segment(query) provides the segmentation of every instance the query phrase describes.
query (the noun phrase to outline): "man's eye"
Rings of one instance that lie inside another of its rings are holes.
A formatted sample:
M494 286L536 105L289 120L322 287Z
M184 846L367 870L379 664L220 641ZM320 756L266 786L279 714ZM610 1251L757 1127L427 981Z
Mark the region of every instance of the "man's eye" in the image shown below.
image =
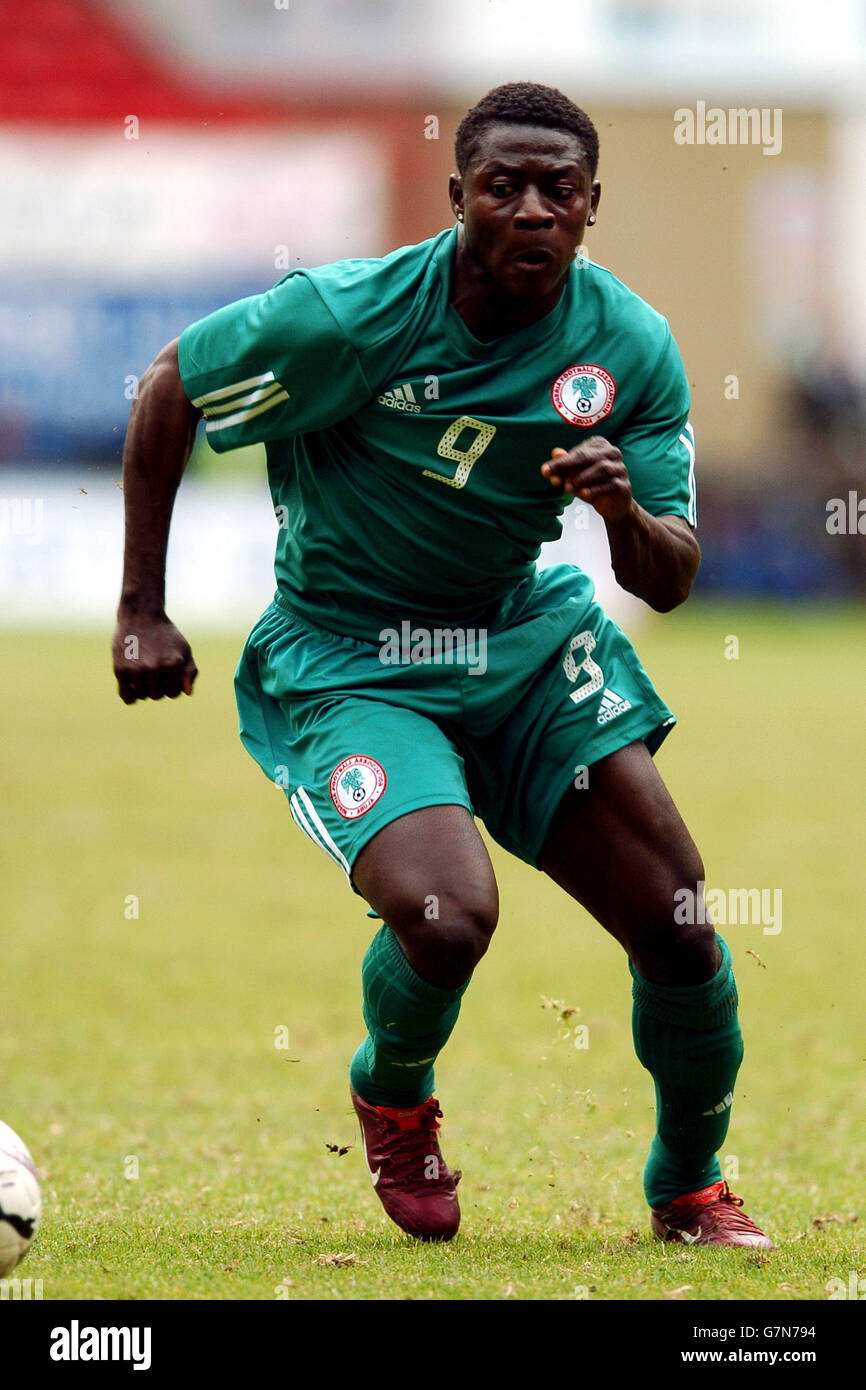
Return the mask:
M496 181L491 187L491 191L495 197L505 197L510 196L513 190L513 185L504 181Z
M554 195L558 198L563 199L567 199L575 195L576 189L570 185L557 185L554 190Z

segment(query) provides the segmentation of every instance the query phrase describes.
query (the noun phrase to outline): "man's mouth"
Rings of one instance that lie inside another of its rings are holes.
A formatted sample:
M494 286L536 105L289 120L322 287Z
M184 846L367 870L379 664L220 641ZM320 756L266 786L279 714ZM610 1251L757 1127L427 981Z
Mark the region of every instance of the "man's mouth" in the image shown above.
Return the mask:
M550 265L553 260L553 254L550 250L543 247L527 247L518 252L513 258L514 263L524 268L539 269Z

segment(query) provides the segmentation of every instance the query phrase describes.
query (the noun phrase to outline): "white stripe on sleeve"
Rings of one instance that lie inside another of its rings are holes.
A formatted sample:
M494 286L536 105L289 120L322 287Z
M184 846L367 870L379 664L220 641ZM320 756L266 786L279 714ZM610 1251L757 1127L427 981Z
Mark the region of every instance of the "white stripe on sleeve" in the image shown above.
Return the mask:
M688 518L692 525L696 525L696 499L695 466L696 454L694 436L694 429L689 421L684 428L684 432L679 435L679 441L683 443L689 458L689 470L688 487L689 491Z
M205 428L207 433L232 427L246 422L290 398L289 392L281 387L278 392L262 402L250 408L240 410L219 420L208 419Z
M203 408L211 403L243 392L247 389L259 386L275 380L273 371L269 371L260 375L242 380L235 383L204 394L191 402L194 406Z

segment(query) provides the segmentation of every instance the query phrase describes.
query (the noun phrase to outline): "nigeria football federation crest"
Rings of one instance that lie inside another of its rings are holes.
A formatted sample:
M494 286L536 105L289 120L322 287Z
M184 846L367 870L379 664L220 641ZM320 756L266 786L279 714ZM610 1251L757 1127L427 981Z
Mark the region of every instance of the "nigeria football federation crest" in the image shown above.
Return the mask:
M570 367L558 376L551 389L552 403L559 414L570 423L583 427L593 426L607 416L612 410L616 393L616 383L607 371L595 364L581 364Z
M384 792L387 781L385 771L377 761L365 755L354 755L340 763L331 774L329 788L332 801L341 816L348 819L356 818L372 808Z

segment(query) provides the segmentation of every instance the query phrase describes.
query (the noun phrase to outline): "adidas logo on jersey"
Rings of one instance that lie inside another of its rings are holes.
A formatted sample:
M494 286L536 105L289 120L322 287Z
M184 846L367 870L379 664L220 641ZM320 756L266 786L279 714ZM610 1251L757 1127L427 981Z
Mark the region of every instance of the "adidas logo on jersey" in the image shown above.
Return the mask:
M410 383L406 383L401 386L389 389L383 394L377 397L378 403L388 407L408 413L420 413L421 408L417 403Z
M597 723L602 726L632 708L631 702L619 696L609 688L605 688L597 714Z

